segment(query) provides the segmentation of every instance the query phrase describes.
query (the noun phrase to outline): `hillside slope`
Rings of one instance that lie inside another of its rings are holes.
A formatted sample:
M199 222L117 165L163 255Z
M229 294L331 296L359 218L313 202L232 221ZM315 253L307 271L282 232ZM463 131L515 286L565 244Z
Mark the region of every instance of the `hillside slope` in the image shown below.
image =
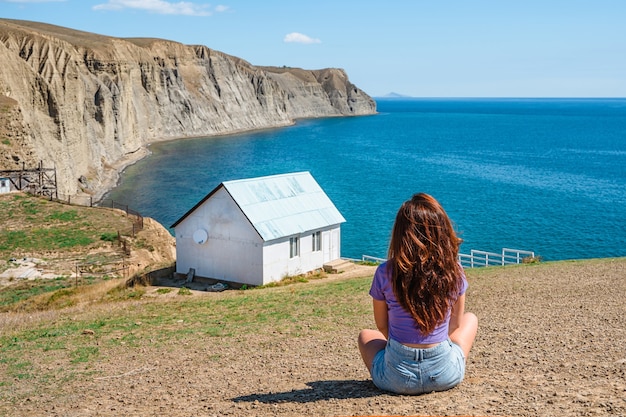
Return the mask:
M72 206L21 193L0 193L0 291L15 285L37 281L37 285L47 281L58 281L60 277L71 278L72 284L76 275L85 276L125 277L171 265L175 260L175 239L165 228L153 219L145 217L139 223L136 216L129 216L122 210L100 207ZM2 299L0 295L0 310L2 307Z

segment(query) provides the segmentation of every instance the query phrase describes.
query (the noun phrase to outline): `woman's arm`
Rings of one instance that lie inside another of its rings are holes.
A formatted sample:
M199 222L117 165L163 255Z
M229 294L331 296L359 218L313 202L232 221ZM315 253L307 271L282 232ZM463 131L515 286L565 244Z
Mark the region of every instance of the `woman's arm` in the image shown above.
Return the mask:
M461 294L463 295L459 296L455 304L452 306L450 319L449 324L449 329L448 333L449 335L455 331L456 329L460 327L462 319L464 314L465 294Z
M388 339L388 309L386 301L373 299L373 307L375 323L378 330L383 334L386 339Z

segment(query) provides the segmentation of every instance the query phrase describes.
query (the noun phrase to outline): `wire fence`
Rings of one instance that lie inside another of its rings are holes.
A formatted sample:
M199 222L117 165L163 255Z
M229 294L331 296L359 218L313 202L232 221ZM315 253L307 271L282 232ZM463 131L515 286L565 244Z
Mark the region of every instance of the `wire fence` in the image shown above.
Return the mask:
M126 204L107 199L107 200L94 201L93 196L81 195L64 195L56 192L55 195L44 196L48 200L70 205L74 205L90 207L103 207L116 209L124 211L128 217L133 219L132 228L124 231L118 231L118 235L125 235L135 237L137 232L143 230L144 226L144 217L137 211L132 209Z
M134 237L138 231L143 230L144 224L143 216L137 211L132 209L126 204L120 203L113 200L101 200L98 204L99 207L107 207L124 211L126 215L134 219L133 225L132 236Z

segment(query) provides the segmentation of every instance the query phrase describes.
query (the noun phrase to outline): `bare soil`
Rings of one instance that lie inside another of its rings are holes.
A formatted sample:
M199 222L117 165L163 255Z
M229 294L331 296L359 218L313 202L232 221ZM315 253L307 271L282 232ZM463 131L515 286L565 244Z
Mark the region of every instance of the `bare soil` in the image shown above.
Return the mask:
M626 416L626 258L594 261L554 263L469 271L468 310L475 312L480 320L479 336L469 358L465 380L451 391L415 396L392 395L376 389L360 359L355 339L361 328L374 326L370 314L350 323L338 321L333 331L305 331L298 337L285 337L276 332L255 337L190 337L181 343L106 351L107 360L98 361L91 376L68 380L44 392L35 392L18 404L0 404L0 413L25 416L84 416L107 415L145 416L282 416L437 415L558 416ZM353 272L329 276L329 280L349 279L355 275L372 276L373 267L361 267ZM210 298L228 297L228 293L194 292L194 296ZM372 301L364 292L358 299L367 306ZM27 382L15 381L16 389L28 390ZM326 279L299 285L325 285Z

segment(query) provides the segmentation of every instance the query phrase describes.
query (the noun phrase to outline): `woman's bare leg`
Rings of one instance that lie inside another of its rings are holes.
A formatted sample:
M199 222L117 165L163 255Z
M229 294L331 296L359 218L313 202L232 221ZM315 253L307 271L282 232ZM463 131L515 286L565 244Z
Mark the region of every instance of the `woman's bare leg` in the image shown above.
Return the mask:
M387 343L387 340L381 332L376 330L365 329L360 332L358 340L359 349L363 360L366 365L368 370L371 372L372 364L375 356L379 351L384 349Z
M463 351L466 360L467 360L470 350L474 342L477 332L478 326L478 320L475 314L467 312L463 314L461 321L460 326L452 332L449 336L452 342L460 346Z

